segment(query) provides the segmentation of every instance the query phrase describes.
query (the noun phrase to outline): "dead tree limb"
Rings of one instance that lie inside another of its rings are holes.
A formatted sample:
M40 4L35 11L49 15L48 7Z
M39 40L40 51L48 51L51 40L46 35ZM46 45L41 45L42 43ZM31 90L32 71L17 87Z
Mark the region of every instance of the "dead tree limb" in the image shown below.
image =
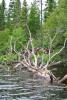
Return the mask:
M43 69L48 67L50 64L49 64L52 59L57 55L61 53L61 52L65 47L65 43L66 45L67 37L64 42L64 44L62 48L57 52L50 57L50 49L49 52L49 58L46 65L43 67ZM57 63L57 62L56 61L56 63Z

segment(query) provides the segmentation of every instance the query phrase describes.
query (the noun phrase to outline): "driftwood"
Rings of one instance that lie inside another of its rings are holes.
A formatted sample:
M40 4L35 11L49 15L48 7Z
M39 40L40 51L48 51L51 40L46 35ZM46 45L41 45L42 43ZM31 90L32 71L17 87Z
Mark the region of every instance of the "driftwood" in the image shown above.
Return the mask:
M65 81L66 79L67 81L67 76L66 74L63 78L58 81L58 83L61 83Z
M38 61L38 56L35 51L35 46L34 48L33 40L31 36L31 33L28 27L29 26L27 26L29 33L30 37L28 42L25 48L24 49L23 53L22 54L17 52L14 47L15 54L16 53L17 53L19 58L19 62L20 63L16 64L17 65L13 67L16 68L20 67L21 64L23 68L23 65L25 67L30 71L34 73L36 73L41 76L44 77L47 75L51 76L52 74L53 79L57 80L57 79L53 74L52 72L48 70L48 66L49 67L53 65L57 65L55 64L61 63L61 61L55 62L51 62L52 59L57 55L65 48L65 43L66 45L67 38L65 39L63 47L57 52L55 54L51 55L51 53L52 45L57 35L57 32L53 38L52 40L50 36L50 42L49 46L48 55L49 56L48 59L47 63L45 65L43 61L43 56L39 58L41 58L41 60L40 65ZM63 80L64 78L63 79L59 81L59 82ZM22 55L22 59L21 61L21 57ZM28 48L31 47L31 49ZM42 50L44 50L43 48ZM44 51L43 52L44 54Z

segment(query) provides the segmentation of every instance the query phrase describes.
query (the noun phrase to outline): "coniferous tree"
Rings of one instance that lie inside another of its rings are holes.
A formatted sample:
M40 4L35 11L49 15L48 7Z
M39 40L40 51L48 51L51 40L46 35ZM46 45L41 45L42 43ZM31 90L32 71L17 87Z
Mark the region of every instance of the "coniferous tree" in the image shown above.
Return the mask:
M26 34L27 36L28 34L27 24L28 22L28 14L27 1L25 0L23 2L21 13L21 26L24 30Z
M15 8L14 9L15 13L13 14L15 14L14 19L15 24L17 27L20 23L20 18L21 6L20 0L15 0L15 6L14 4Z
M44 16L45 22L46 20L50 15L50 12L51 14L56 7L56 1L54 0L47 0L47 3L46 1L47 6L45 10Z
M3 23L2 14L2 5L0 3L0 30L4 29L3 28L3 25L2 27Z
M4 30L5 26L5 2L6 1L2 0L2 3L0 5L0 30Z
M30 11L29 17L29 21L28 24L29 22L29 27L33 37L36 37L36 35L40 28L40 14L39 9L37 5L36 0L35 0L32 5Z
M14 22L15 12L15 1L14 0L10 0L9 6L7 19L7 24L9 25L7 25L11 30L14 26Z
M2 6L3 14L5 11L5 2L6 1L2 0Z

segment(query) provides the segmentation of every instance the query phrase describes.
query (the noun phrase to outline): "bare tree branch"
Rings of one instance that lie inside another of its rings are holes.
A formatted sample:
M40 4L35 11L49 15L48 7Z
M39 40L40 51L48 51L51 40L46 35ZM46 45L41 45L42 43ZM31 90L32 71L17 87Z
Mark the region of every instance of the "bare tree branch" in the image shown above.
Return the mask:
M32 53L34 57L35 61L34 66L37 67L37 58L35 54L34 48L32 40L31 33L29 29L28 24L27 26L29 33L30 37L30 41L32 49Z
M52 59L53 58L57 55L65 48L65 43L66 45L67 37L64 42L64 44L62 48L57 52L54 54L53 55L53 56L49 57L49 58L46 65L43 67L43 69L48 67L49 64ZM49 51L49 56L50 56L50 52Z
M57 55L65 48L65 43L66 45L67 37L64 42L64 44L62 48L57 52L49 59L51 59Z

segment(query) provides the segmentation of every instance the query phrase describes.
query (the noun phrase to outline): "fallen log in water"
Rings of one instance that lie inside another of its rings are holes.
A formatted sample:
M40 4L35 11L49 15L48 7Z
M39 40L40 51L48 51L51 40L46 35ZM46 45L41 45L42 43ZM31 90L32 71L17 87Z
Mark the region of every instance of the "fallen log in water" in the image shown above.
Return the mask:
M67 76L66 74L63 78L58 81L58 83L62 83L67 80Z
M26 68L34 74L36 74L41 77L44 77L44 79L50 79L50 80L52 83L55 79L57 82L57 78L52 74L54 73L50 73L52 72L48 70L48 66L49 67L55 64L55 65L61 63L61 61L55 62L56 63L52 62L52 59L57 55L65 48L65 43L66 45L67 38L65 39L64 44L61 49L57 52L55 52L52 56L51 53L52 43L53 43L55 39L57 34L55 34L55 35L52 40L50 36L50 41L48 53L48 59L46 63L44 65L44 61L43 56L40 56L41 61L39 64L38 56L35 51L35 48L33 44L33 40L31 36L31 33L28 27L30 38L28 42L26 47L24 48L24 52L20 55L20 53L18 53L14 50L18 55L20 59L21 57L20 56L22 56L22 60L18 59L20 60L18 64L15 64L17 65L13 67L16 68L20 68L20 65L23 65L21 66L22 68L25 67ZM30 47L31 49L32 50L29 49Z

